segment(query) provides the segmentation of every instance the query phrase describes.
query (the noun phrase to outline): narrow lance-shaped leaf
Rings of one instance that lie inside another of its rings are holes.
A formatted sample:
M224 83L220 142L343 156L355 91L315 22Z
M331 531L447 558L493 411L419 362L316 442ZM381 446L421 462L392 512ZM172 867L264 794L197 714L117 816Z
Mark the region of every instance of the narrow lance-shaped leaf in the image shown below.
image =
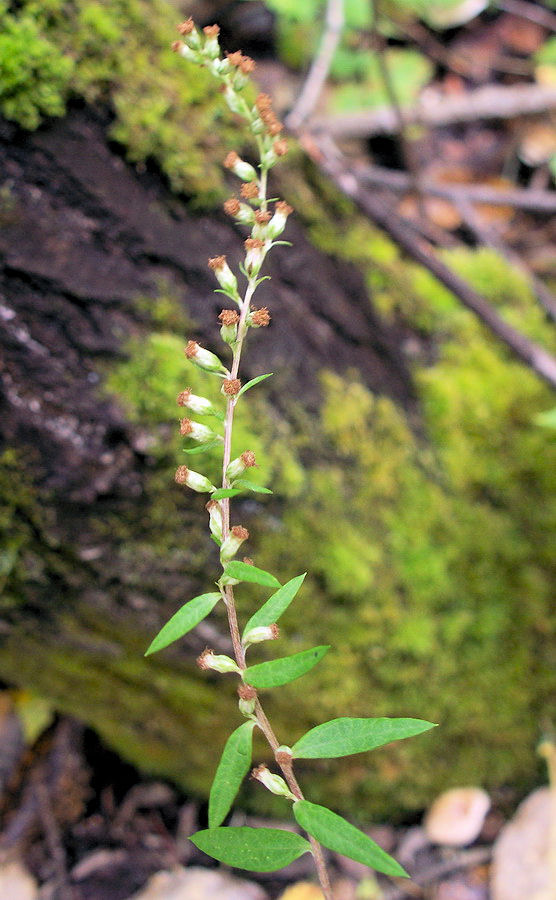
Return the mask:
M309 842L297 834L279 829L246 827L222 827L201 831L191 836L192 842L203 852L225 864L250 871L261 872L273 871L285 867L311 849Z
M361 831L341 817L325 807L303 800L294 803L293 809L296 820L301 827L326 847L340 854L348 857L387 875L409 877L401 865Z
M209 828L215 828L223 822L233 803L243 780L250 769L252 757L252 736L255 723L248 721L239 726L229 737L222 754L210 792L209 803Z
M183 452L187 454L197 454L206 451L210 450L217 446L221 447L223 443L219 440L214 440L206 443L187 448L184 448Z
M249 564L238 561L232 561L225 567L224 574L244 582L248 582L270 587L280 587L280 582L270 573Z
M247 382L240 390L237 396L239 397L251 388L271 376L274 373L268 373L254 378Z
M276 687L290 682L300 677L313 668L324 656L330 648L329 646L319 646L289 656L261 663L247 668L244 672L244 681L256 688L262 689Z
M267 626L277 622L280 617L287 609L295 597L305 578L305 573L290 580L271 596L249 620L244 629L244 635L254 627Z
M250 490L256 493L269 494L273 494L272 490L271 490L256 483L245 479L236 479L233 483L235 487L240 488L243 490Z
M221 594L213 592L197 596L182 607L163 627L151 643L145 654L147 656L167 646L182 637L198 625L212 610L216 604L221 598Z
M243 492L239 489L219 489L211 493L211 499L216 500L234 497Z
M296 742L292 749L293 758L334 758L371 750L397 740L417 735L435 727L434 723L412 718L346 718L332 720L315 727Z

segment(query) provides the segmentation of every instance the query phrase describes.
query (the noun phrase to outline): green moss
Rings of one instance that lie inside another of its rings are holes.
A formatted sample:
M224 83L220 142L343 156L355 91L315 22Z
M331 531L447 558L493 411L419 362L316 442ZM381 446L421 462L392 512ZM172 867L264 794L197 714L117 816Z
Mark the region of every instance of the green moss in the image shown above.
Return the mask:
M99 0L23 0L19 4L0 2L0 113L26 128L35 129L45 117L63 115L67 99L75 95L91 103L109 103L116 115L109 134L124 147L130 161L142 165L153 160L167 177L173 190L189 195L195 207L213 206L226 196L220 163L227 149L237 148L237 127L223 108L216 84L209 74L188 63L169 49L179 15L171 0L112 0L109 5Z

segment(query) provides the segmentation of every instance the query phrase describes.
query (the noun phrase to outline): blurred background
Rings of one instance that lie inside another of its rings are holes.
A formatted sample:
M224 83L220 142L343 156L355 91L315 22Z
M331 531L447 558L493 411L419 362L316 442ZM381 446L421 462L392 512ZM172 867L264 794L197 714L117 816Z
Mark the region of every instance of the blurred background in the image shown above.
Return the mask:
M181 452L175 396L186 387L210 397L214 384L186 364L182 347L189 338L219 352L217 315L221 307L206 260L223 252L237 269L244 235L221 209L238 188L221 163L230 148L250 158L248 137L224 105L212 79L170 51L178 22L186 16L220 25L223 48L253 55L257 90L268 92L291 134L289 158L273 171L272 191L295 207L285 235L294 245L273 250L257 305L268 305L273 323L250 341L243 376L276 373L240 407L235 450L253 449L260 465L255 478L275 495L235 500L234 518L250 530L249 556L284 581L308 569L303 591L282 622L283 654L326 642L334 647L304 687L288 686L267 701L280 740L291 745L310 726L336 716L413 716L441 724L431 733L350 760L305 763L300 775L312 801L324 802L371 832L415 874L415 886L379 885L368 870L333 859L338 900L416 896L447 900L550 900L546 759L552 760L556 662L554 589L556 373L555 337L556 10L552 2L460 0L286 0L178 3L170 0L0 0L0 807L0 896L16 900L124 900L141 898L281 897L285 880L238 886L146 884L152 874L186 864L179 877L208 862L186 839L205 820L207 792L236 710L234 685L199 673L194 660L206 645L228 653L227 625L219 612L182 642L145 661L144 651L165 620L218 576L201 498L173 484ZM504 863L492 863L492 843L531 790L539 883ZM235 823L286 816L282 803L251 781L240 795ZM456 787L482 790L458 796L439 832L421 826L422 814L443 791ZM249 615L266 596L259 587L241 591L241 615ZM476 807L475 829L454 838L449 828ZM298 883L312 872L295 868L283 878ZM298 885L290 900L318 898ZM261 741L254 761L269 759ZM213 455L205 473L219 470Z

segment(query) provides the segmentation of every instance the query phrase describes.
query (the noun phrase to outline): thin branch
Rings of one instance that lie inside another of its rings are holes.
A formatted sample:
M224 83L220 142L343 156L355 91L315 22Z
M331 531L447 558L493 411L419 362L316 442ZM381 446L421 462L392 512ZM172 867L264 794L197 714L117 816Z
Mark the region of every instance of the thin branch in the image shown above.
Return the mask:
M556 322L556 299L547 286L534 274L517 253L507 246L495 229L482 221L472 205L466 198L461 198L456 201L457 208L465 223L473 233L480 243L493 248L515 268L522 273L529 282L532 290L547 314L552 320Z
M556 32L556 15L549 10L541 6L522 0L498 0L497 4L499 8L508 12L516 16L538 24L547 29Z
M510 86L490 85L460 95L447 97L431 91L424 93L418 103L411 107L404 107L403 112L406 124L422 124L429 127L436 127L488 119L503 119L526 115L532 115L556 109L556 87L537 84L519 84ZM381 133L396 133L399 125L395 110L390 107L383 107L376 110L319 117L312 122L312 131L325 133L335 138L357 137L364 138Z
M300 94L285 121L288 128L294 132L298 131L314 110L326 81L334 55L340 39L344 24L344 5L343 0L328 0L324 29L319 50L312 63Z
M527 190L517 189L503 190L486 185L438 183L423 176L420 180L420 188L430 195L444 198L455 202L463 199L475 204L483 204L497 206L508 206L537 212L556 213L556 192L550 191L529 189ZM403 172L379 166L367 165L359 165L355 169L358 179L366 183L389 188L393 191L400 192L411 190L412 182L410 176Z
M401 218L383 204L379 197L363 188L332 140L322 138L317 145L312 139L304 141L305 149L319 167L345 195L349 197L367 216L393 238L400 247L429 271L457 297L466 307L472 311L511 352L551 386L556 389L556 359L544 349L519 332L503 319L485 298L437 257L431 245L423 239L418 240Z

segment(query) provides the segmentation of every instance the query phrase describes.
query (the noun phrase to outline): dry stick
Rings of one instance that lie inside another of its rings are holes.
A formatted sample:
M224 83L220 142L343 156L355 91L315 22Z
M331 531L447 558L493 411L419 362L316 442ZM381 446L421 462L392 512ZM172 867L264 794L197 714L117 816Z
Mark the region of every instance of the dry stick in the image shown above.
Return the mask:
M344 7L343 0L328 0L325 22L325 26L319 50L311 65L309 72L299 96L285 121L288 128L295 132L301 127L314 110L326 81L332 60L341 36L344 23Z
M317 145L311 138L303 142L306 150L319 167L345 195L349 197L366 215L394 239L401 248L429 271L456 296L469 309L523 362L554 388L556 388L556 358L505 322L485 299L461 277L455 273L436 256L430 244L422 239L418 241L399 216L384 206L380 199L362 187L332 140L321 139Z
M520 0L498 0L497 4L499 8L520 17L540 25L543 27L556 32L556 15L547 9L538 5Z
M526 263L509 247L505 243L496 230L487 224L483 223L473 207L466 198L461 198L456 201L457 208L466 224L474 234L480 243L491 247L495 250L526 277L539 302L552 320L556 322L556 299L547 286L534 274Z
M426 193L453 201L466 200L474 204L481 204L497 206L509 206L537 212L556 213L556 193L548 190L498 189L487 185L440 183L422 176L420 186ZM411 178L407 173L380 166L368 165L358 165L354 170L358 179L366 183L387 187L394 191L403 192L411 189Z
M384 40L379 30L379 0L370 0L371 22L371 37L376 49L379 72L389 101L397 120L397 131L404 161L411 180L412 186L417 198L417 206L420 217L425 221L426 215L420 184L419 169L412 145L407 135L407 125L404 112L399 102L394 86L385 52Z
M404 107L403 111L406 124L421 124L433 127L476 121L482 119L502 119L541 113L556 108L556 87L537 84L520 84L509 86L491 85L474 90L460 96L443 96L430 92L424 94L419 102L411 107ZM380 133L395 133L398 127L396 112L388 106L378 110L318 117L312 122L312 130L322 132L334 137L354 137L365 138Z

